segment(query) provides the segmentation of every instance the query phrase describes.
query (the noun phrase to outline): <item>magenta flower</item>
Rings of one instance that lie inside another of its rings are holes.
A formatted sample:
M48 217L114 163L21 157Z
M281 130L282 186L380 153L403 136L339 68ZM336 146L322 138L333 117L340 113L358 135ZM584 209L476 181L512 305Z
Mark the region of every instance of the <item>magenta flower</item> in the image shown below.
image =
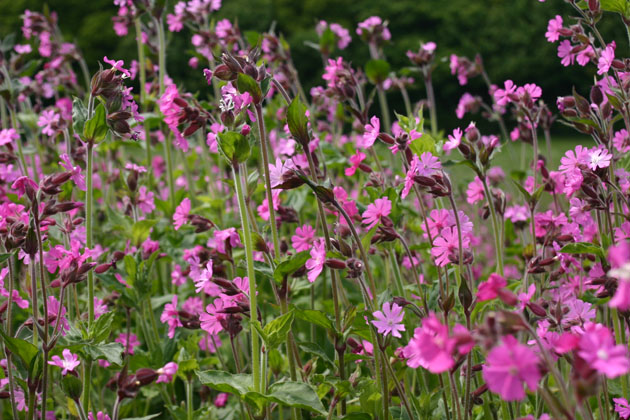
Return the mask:
M202 291L207 294L212 295L216 295L215 291L218 291L218 286L212 282L213 270L213 262L211 258L207 263L205 268L200 271L196 265L194 267L196 270L193 276L193 271L191 268L191 276L194 281L196 294Z
M180 204L176 209L174 215L173 214L174 229L177 230L186 222L190 212L191 208L191 203L189 198L184 198Z
M382 311L374 311L373 316L377 319L370 322L377 328L378 333L385 335L390 334L395 337L401 338L400 331L405 331L405 327L402 323L404 315L403 308L395 303L385 302L382 307Z
M584 324L584 332L580 339L578 350L578 355L592 368L609 378L614 378L626 374L630 371L630 361L628 357L628 351L624 345L616 345L615 340L611 332L605 325L588 322Z
M362 216L362 224L368 224L367 230L371 229L377 225L382 217L386 217L391 213L392 205L391 201L386 197L376 199L374 203L368 205Z
M561 64L566 67L574 63L576 56L572 51L573 46L569 40L564 40L558 45L557 52L558 58L561 58Z
M630 416L630 406L627 400L623 398L613 398L613 402L615 403L615 412L619 414L620 418L625 419L627 420Z
M506 80L504 83L504 89L497 89L494 93L494 98L496 102L499 106L504 106L511 102L509 95L515 93L517 87L512 80Z
M138 191L137 203L137 207L144 213L150 213L155 210L154 197L154 193L145 186L141 186Z
M75 371L73 370L81 364L76 354L71 353L69 349L64 349L62 353L63 359L56 355L51 357L52 361L46 362L50 365L57 366L62 368L62 375L66 375L70 371Z
M362 145L366 149L372 146L378 137L380 133L380 121L378 117L374 116L370 119L370 123L364 126L364 131L362 139L363 140Z
M600 57L598 61L598 69L597 74L600 75L607 73L612 65L615 58L616 43L613 40L601 53Z
M429 152L425 152L420 155L420 160L417 171L418 175L428 177L432 176L437 170L441 169L441 164L438 158Z
M26 176L21 176L13 182L10 189L16 190L18 198L19 199L28 191L26 190L31 190L35 191L39 188L38 184Z
M455 256L456 252L459 248L459 241L456 227L451 227L443 230L440 235L434 238L433 248L431 250L431 254L435 259L436 264L442 267L451 262L450 256ZM464 248L467 248L470 240L467 236L463 236L462 240Z
M609 276L618 279L617 288L613 297L609 302L609 306L616 308L623 311L630 309L630 245L627 241L623 240L618 245L614 245L609 248L609 259L613 268L608 273Z
M173 362L169 362L164 366L156 371L159 375L155 383L171 383L178 370L178 365Z
M612 156L605 148L599 148L589 153L589 159L588 166L594 171L600 168L605 168L609 166L611 162Z
M556 15L556 17L548 21L547 31L545 34L546 39L550 42L555 42L559 40L560 34L560 30L563 26L563 21L562 16Z
M323 270L326 259L326 251L324 242L323 238L318 238L313 244L310 253L311 257L306 263L306 267L308 271L307 276L309 282L313 283Z
M12 128L7 128L9 129L4 129L0 130L0 146L11 144L16 140L19 140L20 137L16 130Z
M408 345L404 347L402 352L407 361L408 366L414 368L421 366L433 373L439 373L447 371L455 365L455 361L453 357L454 353L457 352L462 355L467 354L472 348L471 344L472 340L468 331L459 324L454 329L455 336L449 337L448 326L443 324L433 312L428 316L422 320L422 326L415 329L414 334Z
M501 344L493 348L489 353L486 359L486 363L482 367L482 375L490 390L498 394L506 401L518 401L525 398L525 385L532 391L536 389L541 376L538 366L538 358L532 349L526 346L521 344L512 336L508 336L503 337Z
M468 204L473 204L479 201L483 201L485 196L484 184L478 176L476 176L473 181L469 184L466 192L467 200Z
M450 151L457 148L460 145L463 134L462 130L458 127L458 128L454 129L452 135L448 134L448 141L444 143L443 148L444 151L448 154L450 154Z
M212 303L207 305L204 313L200 314L200 328L212 335L218 333L224 329L220 322L226 318L225 314L222 312L224 307L224 303L222 299L218 298Z
M60 155L60 160L59 165L69 172L71 173L71 178L75 183L80 190L85 191L87 190L85 178L81 173L81 168L78 166L73 166L73 165L68 155L64 153L64 154Z
M228 398L229 394L227 393L219 393L214 400L214 405L219 408L224 407L227 403Z
M127 333L120 333L118 337L114 341L123 345L126 352L128 348L130 356L134 354L134 349L142 344L140 343L136 335L132 333L128 336Z
M103 59L104 62L111 65L113 69L119 71L125 75L127 77L131 77L129 70L123 68L124 62L123 60L110 60L106 55Z
M420 161L418 156L414 154L408 170L405 177L404 185L403 189L401 193L401 198L403 199L407 197L415 181L414 178L417 174Z
M171 302L166 304L159 320L163 323L167 323L169 328L168 337L172 339L175 334L175 328L184 326L179 318L178 303L178 296L174 295Z
M91 411L88 414L88 420L111 420L110 416L105 413L101 411L100 411L96 414L96 418ZM99 358L99 362L101 361Z
M493 272L489 277L488 280L481 283L478 288L477 297L478 301L492 300L498 297L505 303L509 305L515 305L517 302L517 298L511 291L506 289L507 285L507 281L501 276Z
M346 176L353 176L361 163L366 157L366 155L360 151L356 150L358 151L353 155L349 159L352 166L348 168L346 168L344 172Z
M311 248L315 235L315 229L311 226L307 224L296 228L295 235L291 236L292 245L297 252L307 251Z
M37 122L37 125L42 128L42 134L50 136L55 136L56 132L53 126L59 123L60 115L53 110L44 110L40 115Z

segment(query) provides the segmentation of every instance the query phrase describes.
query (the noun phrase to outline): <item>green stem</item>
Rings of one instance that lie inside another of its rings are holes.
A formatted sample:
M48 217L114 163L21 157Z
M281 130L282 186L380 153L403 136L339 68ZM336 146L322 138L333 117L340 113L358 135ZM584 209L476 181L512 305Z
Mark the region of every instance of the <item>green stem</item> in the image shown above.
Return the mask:
M188 379L186 383L186 396L187 416L187 420L193 420L193 384L192 379Z
M9 293L7 310L6 333L9 337L12 337L12 317L13 299L14 281L15 277L13 263L13 256L11 255L8 260L9 276ZM12 410L13 418L17 419L18 418L14 391L15 387L14 383L12 363L12 354L6 351L6 346L5 349L5 354L7 358L7 371L9 383L10 402ZM5 251L4 246L2 244L2 250Z
M93 176L93 145L90 141L87 146L87 164L86 175L87 187L86 210L86 246L89 250L93 248L93 184L92 180ZM91 269L88 273L88 330L94 321L94 281L93 272ZM87 260L90 262L91 258Z
M253 260L253 247L246 206L244 195L244 184L243 175L237 162L233 167L234 182L238 201L246 253L247 271L249 281L250 313L251 318L250 322L251 330L252 362L252 369L254 392L261 392L260 351L260 346L258 334L254 325L257 320L257 308L256 281Z
M264 174L266 195L268 204L269 214L274 251L274 258L279 259L280 255L280 251L277 224L275 214L275 210L273 207L273 198L270 178L269 165L269 158L268 147L270 148L266 134L264 121L261 104L257 104L255 107L259 133L261 146L261 151L263 162L263 170Z
M437 135L438 129L437 121L436 104L434 90L432 84L431 74L427 73L424 79L427 93L427 97L429 102L429 110L431 125L431 133L434 137Z
M485 196L490 210L494 236L496 257L497 270L502 277L504 273L503 262L503 255L501 243L501 232L499 228L496 211L494 205L489 187L488 186L486 177L485 175L481 177L480 176L484 189Z
M18 153L18 157L22 171L22 175L28 176L27 166L24 155L22 145L21 137L16 140L16 144ZM10 115L11 120L13 128L19 135L19 127L15 111L13 108L9 107Z

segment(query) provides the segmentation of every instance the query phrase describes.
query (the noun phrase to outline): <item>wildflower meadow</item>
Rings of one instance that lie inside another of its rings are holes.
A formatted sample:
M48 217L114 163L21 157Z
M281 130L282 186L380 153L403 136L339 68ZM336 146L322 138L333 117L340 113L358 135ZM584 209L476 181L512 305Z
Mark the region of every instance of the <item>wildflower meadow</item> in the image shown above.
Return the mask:
M375 15L351 27L314 19L316 37L306 42L322 57L309 65L318 70L319 87L304 88L285 37L273 27L260 33L239 27L237 19L217 19L222 0L113 0L118 13L110 18L116 35L136 40L137 58L128 63L110 54L91 64L57 26L64 16L47 7L22 11L21 32L0 38L0 419L150 420L236 419L457 420L630 419L630 57L630 0L547 0L563 4L562 15L548 16L548 30L531 43L555 43L559 65L584 67L592 81L563 87L566 96L549 99L537 84L494 79L475 50L464 56L440 53L440 39L419 40L401 69L387 61L393 23ZM447 68L461 98L450 112L458 125L440 126L432 73ZM188 38L187 63L169 59L170 39L181 32ZM576 142L554 162L557 128L574 133ZM599 24L612 21L629 35L612 40L602 35ZM182 66L194 68L195 80L173 80L168 70ZM343 52L352 43L362 47L361 66ZM466 90L473 78L486 86L482 96ZM546 0L530 0L534 9Z

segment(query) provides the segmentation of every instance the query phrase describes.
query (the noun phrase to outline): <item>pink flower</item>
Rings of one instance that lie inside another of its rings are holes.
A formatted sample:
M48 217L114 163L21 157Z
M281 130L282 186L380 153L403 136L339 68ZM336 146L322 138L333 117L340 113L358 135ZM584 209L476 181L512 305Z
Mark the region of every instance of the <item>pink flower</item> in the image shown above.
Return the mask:
M482 375L490 390L498 394L506 401L517 401L525 398L524 384L532 391L536 389L541 376L538 366L538 359L533 350L526 346L521 344L512 336L508 336L503 337L501 344L493 348L489 353L486 359L486 363L482 367Z
M123 68L124 62L123 60L116 60L118 61L108 59L106 55L103 59L104 62L111 65L113 69L119 71L125 75L127 77L131 77L129 70Z
M351 156L349 160L352 165L351 167L345 169L345 172L344 172L346 176L350 176L354 175L359 166L364 159L365 161L366 155L360 151L357 150L355 154Z
M61 154L60 157L61 161L59 162L60 166L66 170L71 173L71 178L75 183L80 190L85 191L87 190L85 178L81 173L81 168L78 166L73 166L72 162L67 154Z
M468 188L466 192L467 197L467 201L470 205L480 201L484 200L485 195L484 188L484 184L477 175L471 183L469 183Z
M217 289L217 285L212 282L213 270L213 263L211 258L207 263L205 268L198 273L193 277L195 285L195 289L196 293L200 293L202 290L206 293L210 295L216 295L212 292ZM193 275L191 269L191 278Z
M367 149L373 145L377 138L380 133L380 121L378 117L374 116L370 119L370 124L366 124L364 127L364 131L362 139L363 139L362 146Z
M307 251L311 248L315 235L315 229L311 226L307 224L296 228L295 235L291 236L292 245L297 252Z
M627 350L624 345L616 345L614 337L608 328L605 325L588 322L584 324L584 332L580 340L578 350L578 355L592 368L603 374L609 378L614 378L626 374L630 371L630 363Z
M624 311L630 308L630 243L623 239L618 245L614 245L609 248L609 259L613 268L608 273L609 276L618 279L617 288L613 297L609 302L609 306L616 308L620 310Z
M37 122L37 126L42 127L42 134L50 136L55 136L56 132L52 126L58 124L60 120L60 115L53 110L44 110L40 115Z
M120 333L118 337L114 341L123 345L125 351L129 350L129 354L132 355L134 354L134 349L142 344L140 343L136 335L131 332L128 337L126 333Z
M456 351L461 355L467 354L472 348L472 338L466 328L460 325L456 325L453 330L454 336L449 338L449 333L448 326L443 324L434 313L430 313L429 316L422 320L422 326L414 329L414 335L408 344L404 347L402 352L407 361L408 366L414 368L421 366L433 373L439 373L447 371L455 365L455 361L453 355Z
M368 230L371 229L377 225L382 217L386 217L391 213L392 205L391 201L386 197L376 199L374 203L368 205L362 216L362 223L369 224L367 228Z
M415 181L414 178L417 174L420 161L418 156L414 154L408 170L405 177L404 185L403 189L401 193L401 198L406 198L410 191Z
M62 375L66 375L70 371L74 371L75 368L79 366L80 362L76 354L71 353L69 349L64 349L62 353L64 359L62 359L57 355L51 357L52 361L46 362L50 365L57 366L62 368Z
M435 259L437 265L442 267L451 262L450 257L455 255L455 251L459 250L459 241L456 227L452 227L442 230L440 236L434 239L433 247L431 250L431 254ZM467 248L470 240L465 235L462 239L464 248Z
M421 154L420 159L418 166L417 173L418 175L428 177L432 176L437 170L441 169L441 164L438 158L429 152L425 152Z
M598 69L597 74L601 75L608 72L615 58L616 43L613 40L601 53L600 57L598 61Z
M11 144L16 140L19 140L20 137L16 130L12 128L7 128L9 129L4 129L0 130L0 146Z
M224 407L227 403L228 398L229 394L227 393L219 393L216 397L214 401L214 405L219 408Z
M91 411L88 414L88 420L111 420L110 416L105 413L101 411L100 411L96 414L96 418ZM99 359L99 363L101 360L103 359Z
M310 253L311 257L306 263L306 267L308 271L307 276L309 282L313 283L323 270L324 265L326 260L326 251L324 242L323 238L318 238L320 239L315 240L311 249Z
M570 150L564 153L566 154L561 159L561 164L559 168L560 172L571 174L575 169L580 169L581 165L586 165L590 158L589 150L578 144L574 150Z
M190 212L191 208L191 203L189 198L185 198L176 209L173 217L174 227L176 231L186 222Z
M556 14L556 17L548 21L547 31L545 34L546 39L550 42L555 42L559 40L560 34L559 30L562 29L563 21L562 17Z
M512 80L506 80L504 83L504 89L498 89L494 92L494 96L496 103L500 106L506 106L511 100L508 96L516 92L517 87Z
M487 281L482 282L479 286L477 296L478 301L492 300L498 297L504 302L509 305L514 305L518 302L516 296L510 291L506 289L507 281L501 276L493 272L489 277Z
M144 213L150 213L155 210L154 197L154 193L145 186L141 186L138 191L137 204L138 208Z
M173 362L169 362L164 366L156 371L159 375L155 383L171 383L178 370L178 365Z
M207 305L204 313L200 315L201 328L210 334L216 334L223 330L221 323L226 317L223 312L224 304L222 299L218 298L212 303Z
M599 148L589 153L589 160L588 165L594 172L598 168L605 168L609 166L612 158L612 154L611 154L604 148Z
M560 59L561 57L561 64L566 67L574 63L576 56L572 51L573 46L569 40L564 40L558 45L557 54Z
M62 306L60 309L60 302L53 296L48 296L48 316L56 319L51 323L51 326L54 327L59 323L62 334L65 335L65 331L68 331L70 328L69 322L65 316L66 312L66 308ZM56 318L58 313L60 314L59 320Z
M385 302L382 307L382 311L374 311L373 316L377 319L370 322L377 328L379 334L385 335L390 334L395 337L401 338L400 331L405 331L405 327L402 323L404 315L403 308L395 303Z
M626 419L630 418L630 406L627 400L623 398L613 398L613 402L615 403L615 412L617 412L622 419Z
M448 141L444 143L443 148L444 151L448 154L450 154L450 151L457 148L460 145L463 134L462 130L458 127L458 128L454 129L452 135L448 134Z
M15 180L11 186L11 189L16 190L18 198L19 199L29 190L37 191L39 187L38 184L26 176L22 176Z
M184 326L179 318L178 303L178 295L173 295L172 302L165 305L163 313L161 314L160 321L163 323L167 323L169 328L168 337L172 339L175 334L175 328Z

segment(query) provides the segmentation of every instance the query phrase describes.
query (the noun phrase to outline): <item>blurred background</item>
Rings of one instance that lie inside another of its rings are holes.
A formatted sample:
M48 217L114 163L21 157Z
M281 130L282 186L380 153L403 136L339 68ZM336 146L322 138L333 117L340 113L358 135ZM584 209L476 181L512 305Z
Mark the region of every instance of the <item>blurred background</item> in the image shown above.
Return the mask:
M569 24L570 7L562 2L551 1L543 3L533 0L306 0L224 0L217 17L237 21L241 31L265 31L275 22L277 31L285 36L290 45L293 59L305 88L322 84L322 67L319 52L306 45L306 41L318 42L314 27L319 19L339 23L350 30L353 39L349 47L341 53L355 65L361 65L369 59L368 47L357 38L355 31L357 23L372 15L378 15L389 21L393 42L384 50L393 70L410 65L404 52L418 49L420 41L436 41L439 65L433 74L440 126L450 131L454 126L469 123L456 120L454 112L458 100L465 91L486 96L486 90L480 78L473 79L467 86L461 87L448 68L448 56L452 53L471 57L480 52L492 82L499 84L509 78L520 84L532 82L542 86L544 98L554 112L556 96L570 94L572 86L580 87L592 82L596 69L593 65L584 68L577 66L563 67L557 57L557 44L548 43L544 36L548 20L560 13ZM98 68L98 62L104 55L129 62L136 57L136 45L133 35L121 38L114 33L111 19L118 10L111 0L53 0L47 4L50 10L58 12L59 24L67 40L76 42L84 54L92 72ZM168 73L191 92L203 88L204 81L199 72L187 66L191 54L190 33L186 28L178 33L168 33ZM19 32L22 12L26 9L42 11L45 2L34 0L0 0L0 38L11 32ZM625 30L617 16L608 13L600 26L607 40L617 39L617 54L628 54ZM413 101L426 97L422 81L418 80L410 92ZM397 94L391 93L390 102L394 109L403 110ZM572 132L559 129L562 136ZM167 11L172 12L172 1Z

